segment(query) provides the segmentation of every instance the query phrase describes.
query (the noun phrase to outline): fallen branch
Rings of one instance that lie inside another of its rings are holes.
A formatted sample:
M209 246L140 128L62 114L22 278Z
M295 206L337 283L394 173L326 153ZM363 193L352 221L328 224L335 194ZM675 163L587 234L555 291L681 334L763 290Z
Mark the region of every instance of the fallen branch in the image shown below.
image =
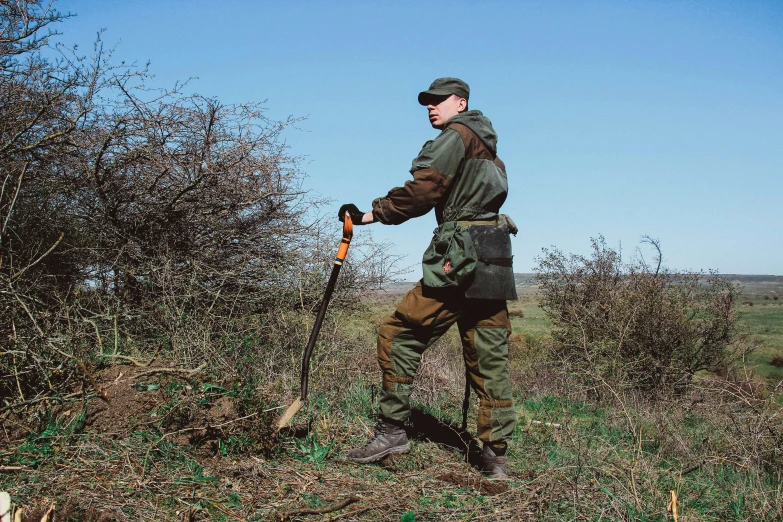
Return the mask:
M338 511L351 504L359 501L358 497L350 497L337 503L320 508L302 508L289 510L281 512L278 516L281 521L284 521L295 515L314 514L324 514Z
M201 373L206 366L206 363L203 363L196 368L192 369L176 368L172 367L166 368L155 368L141 372L136 375L136 378L147 375L162 373L181 374L187 377Z
M50 522L50 516L53 512L54 511L56 506L54 502L53 502L47 511L41 519L41 522Z
M128 361L139 367L148 367L154 361L161 349L160 347L148 362L142 362L132 357L119 354L103 354L103 357L115 358Z
M255 412L245 416L234 419L218 424L205 426L185 428L172 432L168 432L161 437L161 440L171 435L193 431L202 430L207 430L221 427L243 420L256 416L259 412Z
M110 400L108 396L98 385L92 375L87 369L85 365L81 360L77 359L77 364L83 372L88 378L90 382L93 387L98 393L102 400L103 400L108 404L110 404Z
M47 395L24 401L6 405L0 408L0 415L6 412L20 407L33 405L47 400L58 401L62 404L70 399L77 397L84 399L90 399L96 396L91 394L86 394L80 391L62 396L53 396Z
M562 428L562 425L557 423L553 423L534 420L532 420L531 423L533 425L541 425L558 429Z
M0 472L24 471L28 471L25 467L21 466L0 466Z
M681 477L689 474L697 470L703 466L706 462L706 459L684 470L679 472L678 475Z
M678 497L676 491L672 490L670 491L671 499L667 508L667 512L671 512L674 522L679 522L678 511Z
M11 276L10 280L13 281L18 278L26 271L37 264L51 253L60 243L64 237L64 232L61 232L59 237L51 247L43 254L33 262Z
M338 515L329 518L329 521L331 522L335 520L361 514L371 509L370 507L359 507L361 508Z

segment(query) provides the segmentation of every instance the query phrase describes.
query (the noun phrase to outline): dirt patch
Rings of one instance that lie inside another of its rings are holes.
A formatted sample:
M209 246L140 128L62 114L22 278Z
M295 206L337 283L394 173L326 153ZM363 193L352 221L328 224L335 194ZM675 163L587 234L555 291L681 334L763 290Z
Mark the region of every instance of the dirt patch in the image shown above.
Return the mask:
M442 474L437 475L436 479L454 484L458 486L475 490L484 495L491 496L506 492L510 488L506 483L490 481L480 476L468 475L463 475L452 472Z
M101 370L95 377L96 382L108 399L109 403L96 398L90 402L85 417L85 428L98 433L114 435L120 437L126 435L134 426L157 422L153 411L168 400L166 393L158 383L139 390L136 386L141 380L145 384L160 380L160 376L138 376L148 368L125 366L113 366Z
M170 363L162 361L155 365L147 367L117 365L101 368L91 372L94 383L108 402L100 397L94 397L87 402L77 401L50 407L47 402L40 403L35 411L22 411L3 420L4 430L0 432L9 444L41 431L53 422L62 426L70 426L75 422L81 424L77 432L98 434L116 439L126 438L135 432L148 432L155 440L164 438L169 442L179 445L191 444L198 447L202 457L246 451L255 446L257 452L270 453L276 444L273 427L274 419L266 401L257 395L255 390L236 383L214 383L193 381L195 374L185 369L179 370ZM94 393L91 383L85 392Z

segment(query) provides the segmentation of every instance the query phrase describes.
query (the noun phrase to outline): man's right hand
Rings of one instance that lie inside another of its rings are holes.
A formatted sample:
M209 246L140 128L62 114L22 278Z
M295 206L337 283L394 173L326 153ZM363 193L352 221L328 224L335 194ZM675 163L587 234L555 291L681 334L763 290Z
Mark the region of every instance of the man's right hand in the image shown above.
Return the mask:
M338 219L343 223L346 212L349 214L354 225L363 225L363 217L365 213L361 211L353 204L345 204L340 207L338 214Z

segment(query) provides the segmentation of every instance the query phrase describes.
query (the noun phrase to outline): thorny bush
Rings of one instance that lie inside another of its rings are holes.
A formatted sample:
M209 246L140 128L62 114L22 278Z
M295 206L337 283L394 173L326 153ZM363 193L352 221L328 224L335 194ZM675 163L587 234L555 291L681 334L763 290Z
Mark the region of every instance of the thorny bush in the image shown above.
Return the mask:
M52 27L66 18L44 0L26 2L0 1L0 261L0 396L6 406L33 403L88 380L90 363L167 348L170 357L188 360L222 359L213 340L245 335L267 315L286 310L312 311L317 308L339 237L338 224L325 223L319 200L305 191L303 171L280 137L296 120L270 121L259 104L226 105L213 98L185 94L183 84L167 90L149 88L150 75L144 67L114 63L99 37L90 56L54 43ZM371 245L352 256L334 298L348 303L359 289L377 285L395 269L387 245ZM275 332L263 330L256 333L254 343ZM225 367L235 367L238 361L229 357ZM384 262L360 263L380 257Z
M592 240L591 256L567 255L556 249L544 249L536 270L541 296L541 306L553 322L553 346L555 356L570 368L584 373L586 385L604 389L607 383L642 390L683 390L698 371L723 369L739 355L736 306L740 288L716 274L673 271L662 267L659 242L646 237L645 242L653 246L657 254L655 267L648 264L640 254L625 264L620 252L607 246L603 237Z

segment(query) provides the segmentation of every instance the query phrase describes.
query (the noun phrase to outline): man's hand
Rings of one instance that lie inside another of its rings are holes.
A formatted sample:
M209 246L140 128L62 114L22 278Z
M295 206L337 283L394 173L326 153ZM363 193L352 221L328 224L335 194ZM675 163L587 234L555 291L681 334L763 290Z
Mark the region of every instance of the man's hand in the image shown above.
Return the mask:
M353 204L343 204L338 211L338 219L343 223L346 212L350 215L354 225L362 225L372 223L374 220L371 212L365 213L361 211Z

